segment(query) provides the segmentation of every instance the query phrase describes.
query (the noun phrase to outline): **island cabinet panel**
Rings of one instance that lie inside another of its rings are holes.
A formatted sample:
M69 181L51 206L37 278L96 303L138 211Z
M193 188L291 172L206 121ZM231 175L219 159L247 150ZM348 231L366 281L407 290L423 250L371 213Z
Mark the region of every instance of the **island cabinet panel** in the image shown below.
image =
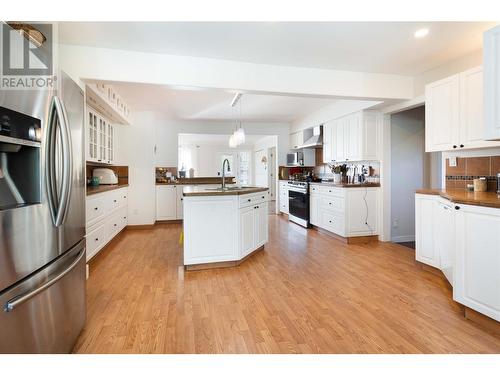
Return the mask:
M184 260L185 264L196 264L229 261L237 260L239 255L238 250L239 246L238 239L239 228L238 223L239 219L238 200L238 196L211 196L189 197L184 200Z
M255 242L256 223L255 216L255 211L254 207L248 207L240 209L240 225L241 241L240 245L241 257L244 257L250 253L254 250Z
M500 321L500 209L466 205L461 205L455 210L456 232L457 239L456 248L456 268L454 276L454 284L453 295L455 300L493 319Z
M188 195L184 197L184 266L234 261L239 261L263 246L268 242L268 206L269 196L268 191L243 194L225 195L208 190L207 195L193 196Z

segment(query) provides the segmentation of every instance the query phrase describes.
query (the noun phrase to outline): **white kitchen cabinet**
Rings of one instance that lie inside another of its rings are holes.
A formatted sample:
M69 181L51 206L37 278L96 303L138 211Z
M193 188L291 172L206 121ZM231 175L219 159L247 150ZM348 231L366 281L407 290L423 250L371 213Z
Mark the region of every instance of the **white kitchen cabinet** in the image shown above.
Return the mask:
M323 162L325 163L329 163L334 159L333 152L333 135L334 121L329 121L323 125Z
M371 111L360 111L329 122L324 125L324 140L323 159L325 163L340 163L350 161L380 160L380 152L379 131L382 121L382 116L379 112ZM325 150L325 144L327 145Z
M156 185L156 220L177 220L177 185Z
M183 189L188 185L176 185L176 218L180 220L183 219Z
M268 240L268 210L269 192L260 192L251 194L235 195L187 196L184 200L185 209L184 226L184 265L189 265L240 260L252 252L265 245Z
M304 141L303 131L298 131L300 132L297 132L290 134L290 140L289 138L290 145L290 149L298 149L303 145Z
M110 121L90 106L86 106L86 160L94 162L110 164L114 163L114 148L115 143L114 128Z
M321 198L319 194L316 194L311 191L310 198L309 196L310 202L310 222L312 225L319 226L320 220L319 221L319 216L320 210L319 212Z
M459 144L459 74L426 85L425 91L425 140L427 152L439 151L456 149Z
M415 201L416 249L416 260L425 264L438 268L440 268L439 255L435 243L435 236L436 224L434 214L436 211L437 197L432 195L415 194Z
M435 251L439 258L439 267L451 285L453 286L453 272L455 260L455 220L454 205L449 201L439 198L436 203L433 217L425 220L436 221L434 227L438 227L434 231Z
M279 208L280 212L287 214L289 213L289 207L288 186L288 182L280 179L279 184Z
M268 205L264 202L257 205L254 211L255 233L255 248L259 248L268 242Z
M500 140L500 55L500 25L484 33L483 46L484 85L484 112L485 116L484 127L484 139L489 140Z
M86 259L89 260L94 256L126 226L128 221L127 216L127 200L128 190L126 186L118 189L87 196L86 201L86 232L87 250Z
M466 205L459 205L459 210L455 210L456 232L456 268L454 272L454 281L453 296L456 301L500 322L500 209Z
M241 243L240 245L241 257L244 257L254 250L256 228L255 227L256 222L255 217L255 211L254 207L247 207L240 209L240 239Z
M319 184L310 184L310 223L316 226L327 230L343 237L353 237L378 235L378 230L379 188L345 188Z
M426 86L426 152L447 151L458 149L470 149L500 146L500 142L485 141L483 108L483 69L479 66L430 84Z

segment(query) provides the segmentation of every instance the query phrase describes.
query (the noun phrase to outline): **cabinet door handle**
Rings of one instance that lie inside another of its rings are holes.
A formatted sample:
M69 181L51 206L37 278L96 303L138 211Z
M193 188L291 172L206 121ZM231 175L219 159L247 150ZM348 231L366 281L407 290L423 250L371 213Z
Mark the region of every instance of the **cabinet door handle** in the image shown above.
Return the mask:
M248 202L251 202L251 199L248 199Z
M329 205L332 205L331 201L330 203L329 201Z
M459 206L455 206L455 210L459 210L461 208Z
M98 207L95 207L94 210L98 210Z
M123 219L126 219L126 216L124 216Z
M100 238L95 238L95 241L98 241L99 239Z
M463 148L465 146L462 144L460 144L460 148Z
M458 147L455 145L453 145L453 148L456 149Z
M114 226L116 227L117 225L115 222Z

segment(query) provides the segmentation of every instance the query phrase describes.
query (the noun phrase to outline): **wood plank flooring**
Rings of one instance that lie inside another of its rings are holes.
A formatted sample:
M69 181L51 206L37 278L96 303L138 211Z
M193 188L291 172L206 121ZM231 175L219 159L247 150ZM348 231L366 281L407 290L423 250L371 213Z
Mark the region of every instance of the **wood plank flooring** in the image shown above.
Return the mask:
M88 306L87 324L73 349L77 353L500 353L500 336L464 318L462 308L453 301L445 280L439 275L424 271L414 260L414 252L396 244L386 243L348 245L314 230L307 230L289 222L281 216L270 216L270 241L265 250L257 253L237 268L184 272L182 265L182 249L179 244L180 224L159 225L147 230L127 230L91 263L87 300Z

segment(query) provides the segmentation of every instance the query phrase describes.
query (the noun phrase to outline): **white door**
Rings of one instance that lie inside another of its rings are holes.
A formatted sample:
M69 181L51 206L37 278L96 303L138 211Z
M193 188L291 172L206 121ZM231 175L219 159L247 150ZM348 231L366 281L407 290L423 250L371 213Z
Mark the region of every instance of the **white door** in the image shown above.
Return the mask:
M463 145L463 148L468 148L491 147L500 146L500 142L484 141L484 127L483 104L483 68L480 66L461 73L460 76L460 143L459 147Z
M310 197L310 223L313 225L319 226L319 204L320 196L316 194L311 194Z
M426 86L425 93L425 103L426 101L425 117L426 152L451 150L459 148L459 75L455 75L432 83Z
M264 202L259 204L255 210L255 248L258 248L264 245L268 240L268 205Z
M455 217L457 242L456 247L456 268L454 278L453 296L455 300L500 322L500 214L497 209L474 206L460 205Z
M438 254L440 267L442 271L452 286L453 284L453 271L455 259L455 246L454 242L455 236L454 207L452 204L438 201L435 206L436 211L435 214L436 222L439 223L439 227L434 231L435 239L436 253Z
M156 188L156 220L175 220L177 217L176 205L177 197L175 186L162 185L158 185Z
M255 219L255 210L254 206L247 207L240 210L240 225L241 245L240 243L241 252L240 257L243 257L247 255L255 249L256 238Z
M436 198L433 196L416 194L415 197L416 243L416 260L434 267L439 268L439 255L436 250L434 231L439 229L436 225L434 217L436 204Z

